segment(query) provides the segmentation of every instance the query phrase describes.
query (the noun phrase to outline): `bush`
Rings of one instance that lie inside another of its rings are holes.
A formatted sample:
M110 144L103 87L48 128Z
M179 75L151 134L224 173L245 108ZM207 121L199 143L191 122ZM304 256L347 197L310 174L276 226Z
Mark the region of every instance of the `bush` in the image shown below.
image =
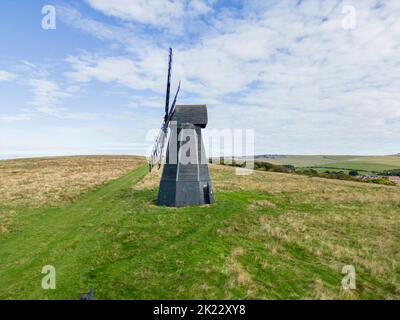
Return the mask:
M391 176L400 176L400 169L394 169L392 170L388 170L383 172L384 175Z
M275 172L287 173L291 173L295 172L295 167L291 165L273 165L270 171Z
M353 176L358 176L359 175L358 171L354 170L350 170L349 173L350 176L355 177Z
M361 180L356 177L360 174L355 170L351 170L347 173L343 171L332 171L318 172L317 170L310 168L296 168L292 165L278 165L267 162L261 161L254 161L254 169L257 170L286 173L292 173L309 176L310 177L318 177L322 178L343 180L352 181L361 181L369 183L381 184L391 186L395 186L397 184L384 177L372 178L366 180ZM232 160L232 164L225 164L223 158L220 158L220 164L232 166L237 167L246 167L246 161L238 161ZM400 174L400 170L391 170L390 172Z
M317 171L315 169L307 168L299 168L301 169L296 169L295 173L296 172L298 174L310 176L319 176Z
M383 177L381 178L372 178L366 181L370 183L381 184L391 186L396 186L396 182L395 184L394 182L389 180L389 179Z
M254 161L254 168L255 170L259 170L277 172L290 173L295 172L295 167L291 165L277 165L262 161ZM220 159L220 164L224 165L228 165L236 167L242 167L242 168L246 167L246 161L237 161L233 160L231 164L225 163L223 158Z
M274 166L273 164L266 162L255 161L254 164L254 168L260 170L270 171Z

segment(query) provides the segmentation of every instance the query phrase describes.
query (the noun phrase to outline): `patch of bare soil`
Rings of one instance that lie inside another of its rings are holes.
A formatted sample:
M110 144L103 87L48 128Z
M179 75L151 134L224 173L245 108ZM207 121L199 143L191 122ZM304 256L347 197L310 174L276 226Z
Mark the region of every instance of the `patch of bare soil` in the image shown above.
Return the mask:
M392 176L390 176L389 179L391 181L395 183L396 183L396 185L400 186L400 177Z

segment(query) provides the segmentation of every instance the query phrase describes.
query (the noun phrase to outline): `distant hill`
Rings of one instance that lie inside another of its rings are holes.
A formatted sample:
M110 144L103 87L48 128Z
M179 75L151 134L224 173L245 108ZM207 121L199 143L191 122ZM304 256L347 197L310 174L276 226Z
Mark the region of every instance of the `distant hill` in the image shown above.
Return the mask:
M333 170L357 170L365 173L378 172L386 170L400 169L400 154L396 155L382 156L369 156L347 155L257 155L255 158L259 161L265 160L266 161L275 164L288 165L292 165L296 167L306 167Z

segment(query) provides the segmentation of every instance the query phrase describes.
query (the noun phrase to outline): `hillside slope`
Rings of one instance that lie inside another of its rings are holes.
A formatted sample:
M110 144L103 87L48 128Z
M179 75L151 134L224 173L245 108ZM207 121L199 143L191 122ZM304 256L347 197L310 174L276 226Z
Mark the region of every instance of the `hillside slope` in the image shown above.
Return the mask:
M331 170L356 170L361 172L364 174L369 174L373 172L380 172L386 170L400 169L400 156L343 156L317 155L313 156L297 155L289 155L285 156L279 156L272 158L262 158L258 159L275 164L286 165L292 165L296 167L308 167L316 169Z
M257 171L248 176L236 176L234 167L212 166L212 174L215 186L216 205L181 209L160 207L155 204L157 189L157 172L147 175L147 166L143 164L124 176L83 194L69 203L60 202L58 206L45 204L37 207L4 201L0 204L0 225L7 219L7 231L0 234L0 298L45 299L76 299L92 285L95 289L95 299L223 299L240 298L275 299L400 298L400 188ZM41 287L42 267L49 264L57 269L57 290L44 291ZM355 292L341 290L342 270L343 265L354 265L357 273Z

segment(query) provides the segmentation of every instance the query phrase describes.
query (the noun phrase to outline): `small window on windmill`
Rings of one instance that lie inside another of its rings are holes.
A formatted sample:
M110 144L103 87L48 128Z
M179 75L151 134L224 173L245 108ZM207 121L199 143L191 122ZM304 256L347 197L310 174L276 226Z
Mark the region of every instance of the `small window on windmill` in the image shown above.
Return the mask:
M204 186L203 184L203 188L204 200L205 204L210 204L211 200L210 202L210 191L209 184L205 184Z
M186 157L189 158L191 157L191 148L189 148L186 152ZM186 143L190 143L190 137L188 137L186 141Z

